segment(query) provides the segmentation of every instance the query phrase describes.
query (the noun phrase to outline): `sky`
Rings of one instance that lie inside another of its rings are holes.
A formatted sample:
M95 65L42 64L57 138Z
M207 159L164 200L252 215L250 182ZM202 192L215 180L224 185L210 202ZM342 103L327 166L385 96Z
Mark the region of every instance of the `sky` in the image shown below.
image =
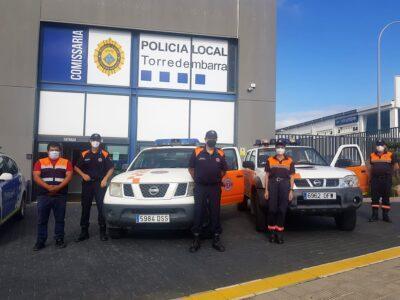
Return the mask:
M277 0L277 128L287 126L308 120L344 111L376 104L377 40L380 29L388 23L395 20L400 20L400 0ZM396 24L385 31L382 40L382 102L388 102L393 99L394 89L393 77L400 73L400 24Z

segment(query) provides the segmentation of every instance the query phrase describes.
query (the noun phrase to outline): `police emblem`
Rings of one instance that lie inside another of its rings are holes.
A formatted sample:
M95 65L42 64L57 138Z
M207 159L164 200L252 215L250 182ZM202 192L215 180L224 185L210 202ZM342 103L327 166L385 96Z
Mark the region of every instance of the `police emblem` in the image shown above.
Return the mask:
M223 180L223 186L225 190L230 191L232 189L233 185L233 183L231 179L227 178Z
M118 72L122 67L124 63L125 59L125 54L120 44L112 39L110 37L109 39L101 41L97 46L94 53L94 60L98 69L103 73L110 76Z

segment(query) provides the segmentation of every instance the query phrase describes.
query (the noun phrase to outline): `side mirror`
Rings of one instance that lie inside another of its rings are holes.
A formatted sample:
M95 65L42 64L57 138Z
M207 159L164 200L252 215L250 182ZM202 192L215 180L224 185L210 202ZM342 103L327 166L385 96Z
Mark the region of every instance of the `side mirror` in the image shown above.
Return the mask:
M0 176L0 181L8 181L13 179L13 175L10 173L2 173Z
M122 166L122 170L123 172L127 171L128 167L129 169L129 164L123 164Z
M250 170L255 170L255 166L254 162L250 161L244 161L243 164L243 168L252 169Z
M335 167L342 168L346 168L352 166L352 161L349 159L338 159L335 165Z

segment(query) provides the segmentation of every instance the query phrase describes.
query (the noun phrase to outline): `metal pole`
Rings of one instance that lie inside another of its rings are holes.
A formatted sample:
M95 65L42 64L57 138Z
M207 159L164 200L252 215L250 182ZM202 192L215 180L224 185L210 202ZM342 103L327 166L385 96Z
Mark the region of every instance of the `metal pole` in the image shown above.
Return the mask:
M378 134L380 137L381 123L381 39L384 32L387 28L394 24L399 23L400 23L400 20L398 20L387 24L387 25L382 28L380 32L378 37L377 54L377 110L378 108L377 123Z

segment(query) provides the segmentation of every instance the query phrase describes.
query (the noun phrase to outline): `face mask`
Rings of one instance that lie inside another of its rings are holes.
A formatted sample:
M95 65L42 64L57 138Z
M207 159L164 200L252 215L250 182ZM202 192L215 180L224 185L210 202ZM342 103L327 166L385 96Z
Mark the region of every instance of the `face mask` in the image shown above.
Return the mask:
M384 146L377 146L376 149L378 152L384 152L384 148L385 150Z
M94 148L98 148L100 144L100 142L98 141L91 141L91 146Z
M208 140L207 142L207 146L211 148L214 148L216 144L216 140Z
M278 155L283 155L285 153L285 149L283 148L278 148L277 147L276 152Z
M58 151L49 151L49 157L51 160L55 160L59 158L60 154L60 152Z

